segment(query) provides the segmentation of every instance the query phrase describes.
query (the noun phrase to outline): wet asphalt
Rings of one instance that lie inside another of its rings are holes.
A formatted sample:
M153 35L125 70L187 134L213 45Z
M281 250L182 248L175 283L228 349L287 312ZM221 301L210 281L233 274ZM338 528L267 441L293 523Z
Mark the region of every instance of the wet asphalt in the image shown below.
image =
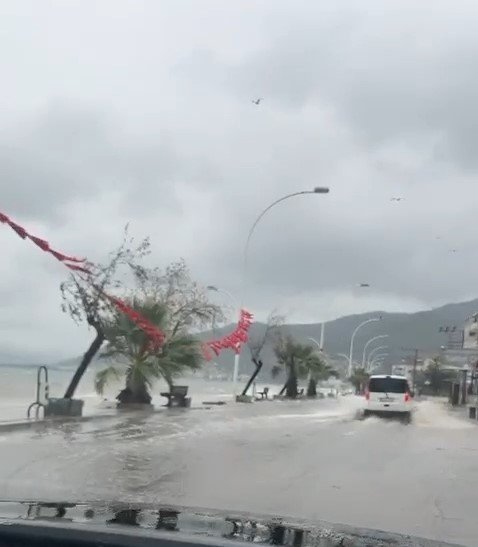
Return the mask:
M415 535L468 545L476 545L478 522L474 501L478 487L478 428L462 415L451 413L441 402L423 401L417 403L412 425L372 417L363 421L355 419L362 400L353 396L332 400L260 403L154 413L121 413L79 423L57 424L16 431L0 431L0 490L2 499L56 501L128 501L182 505L191 507L254 512L322 520Z

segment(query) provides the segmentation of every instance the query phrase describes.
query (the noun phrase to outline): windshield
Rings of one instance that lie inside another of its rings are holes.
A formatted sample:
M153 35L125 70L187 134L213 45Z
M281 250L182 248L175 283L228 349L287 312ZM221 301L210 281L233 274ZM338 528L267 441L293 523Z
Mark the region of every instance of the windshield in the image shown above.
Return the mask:
M0 491L3 502L32 502L24 517L58 518L52 505L61 500L64 520L93 521L83 502L94 502L108 509L107 521L186 532L203 508L221 534L271 545L313 543L308 523L296 534L295 522L316 522L377 530L471 546L478 544L478 523L474 498L478 469L478 317L476 225L478 194L478 70L478 4L471 1L349 0L3 0L0 4Z
M388 378L371 378L369 382L368 388L370 392L402 393L405 393L409 391L409 387L407 381L404 379Z

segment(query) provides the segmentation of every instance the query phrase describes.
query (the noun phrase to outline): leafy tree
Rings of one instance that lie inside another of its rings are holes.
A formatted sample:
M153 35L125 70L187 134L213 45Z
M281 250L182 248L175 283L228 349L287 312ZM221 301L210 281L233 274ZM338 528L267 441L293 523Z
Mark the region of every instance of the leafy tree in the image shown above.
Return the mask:
M369 378L369 374L366 369L361 367L358 367L353 370L352 374L349 379L354 387L357 394L360 394L364 392L367 383Z
M128 318L122 314L117 313L109 326L105 327L105 335L108 341L106 348L101 357L114 362L110 366L99 372L96 377L95 388L98 393L102 394L107 383L112 379L125 378L125 387L118 396L119 402L149 404L151 400L150 391L155 380L162 378L172 387L175 378L182 375L187 369L194 370L200 368L202 357L198 341L188 333L177 331L173 336L169 335L161 348L154 347L144 331L140 329ZM168 310L164 303L160 303L149 300L143 301L136 299L128 304L161 330L167 332L168 326Z
M84 322L95 331L95 336L84 355L65 393L64 398L72 398L84 374L105 340L104 327L106 322L110 320L113 311L110 303L102 296L104 292L116 291L123 287L123 280L119 275L120 268L125 266L136 269L141 259L149 253L149 239L144 239L135 247L134 240L128 236L128 230L126 226L122 244L111 253L108 261L104 264L89 265L91 274L82 276L76 275L70 275L67 281L63 282L60 287L62 296L62 311L68 314L78 325Z
M443 392L447 385L455 376L457 372L446 368L446 363L439 356L435 356L425 369L422 374L420 374L417 383L428 386L433 395L437 395Z
M210 301L206 290L191 278L191 274L184 260L182 259L172 263L163 271L159 268L147 269L139 265L134 268L136 283L135 293L145 298L164 304L168 311L168 329L173 336L178 332L186 329L198 331L215 324L216 322L224 320L224 315L221 308Z
M199 341L193 336L193 332L222 316L222 311L218 306L209 302L206 292L192 279L185 263L181 260L170 265L163 272L158 269L147 269L136 264L133 269L137 286L129 300L133 308L159 328L165 335L165 342L161 348L156 348L150 344L144 332L139 329L127 318L115 313L113 319L104 332L109 343L102 357L115 361L108 368L98 373L96 380L96 390L100 393L104 391L105 383L124 374L126 381L125 389L118 395L120 402L135 403L147 403L151 401L150 391L155 380L162 378L172 387L175 379L183 375L186 370L194 370L200 367L202 358Z

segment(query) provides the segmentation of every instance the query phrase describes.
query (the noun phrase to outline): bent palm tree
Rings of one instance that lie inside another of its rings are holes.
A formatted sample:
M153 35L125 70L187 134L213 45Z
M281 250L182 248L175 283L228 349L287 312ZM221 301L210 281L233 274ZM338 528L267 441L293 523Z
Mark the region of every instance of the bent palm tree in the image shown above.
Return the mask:
M301 373L309 378L307 390L307 397L317 397L317 382L327 380L331 377L339 377L338 372L325 362L325 360L315 353L306 360L302 368Z
M292 398L296 398L298 394L298 378L306 376L306 364L312 357L314 350L312 346L306 345L296 342L290 336L285 339L280 339L274 349L277 360L279 364L284 366L287 374L287 380L281 392L281 394L285 391L287 397ZM275 366L272 371L273 375L278 373L279 367Z
M362 367L357 367L359 368L355 368L352 374L349 379L355 389L356 394L362 394L364 391L369 378L368 372Z
M160 378L164 379L171 388L175 378L182 375L186 369L196 369L200 367L202 359L198 342L190 335L180 330L173 332L168 332L168 309L165 304L149 300L141 301L134 299L131 304L132 308L137 311L165 333L166 337L164 345L159 349L155 348L151 345L147 335L125 316L117 314L112 322L105 330L105 335L108 342L106 348L100 357L117 361L97 374L95 382L95 388L98 393L102 394L107 383L113 379L125 378L125 387L117 397L120 403L133 403L150 404L151 398L150 391L154 382Z

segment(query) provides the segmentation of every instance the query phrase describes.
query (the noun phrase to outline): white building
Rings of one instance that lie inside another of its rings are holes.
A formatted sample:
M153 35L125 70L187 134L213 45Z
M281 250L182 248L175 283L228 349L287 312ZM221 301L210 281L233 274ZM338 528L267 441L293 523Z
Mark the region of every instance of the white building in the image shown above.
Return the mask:
M474 314L465 321L463 328L463 349L468 350L478 349L478 314Z

